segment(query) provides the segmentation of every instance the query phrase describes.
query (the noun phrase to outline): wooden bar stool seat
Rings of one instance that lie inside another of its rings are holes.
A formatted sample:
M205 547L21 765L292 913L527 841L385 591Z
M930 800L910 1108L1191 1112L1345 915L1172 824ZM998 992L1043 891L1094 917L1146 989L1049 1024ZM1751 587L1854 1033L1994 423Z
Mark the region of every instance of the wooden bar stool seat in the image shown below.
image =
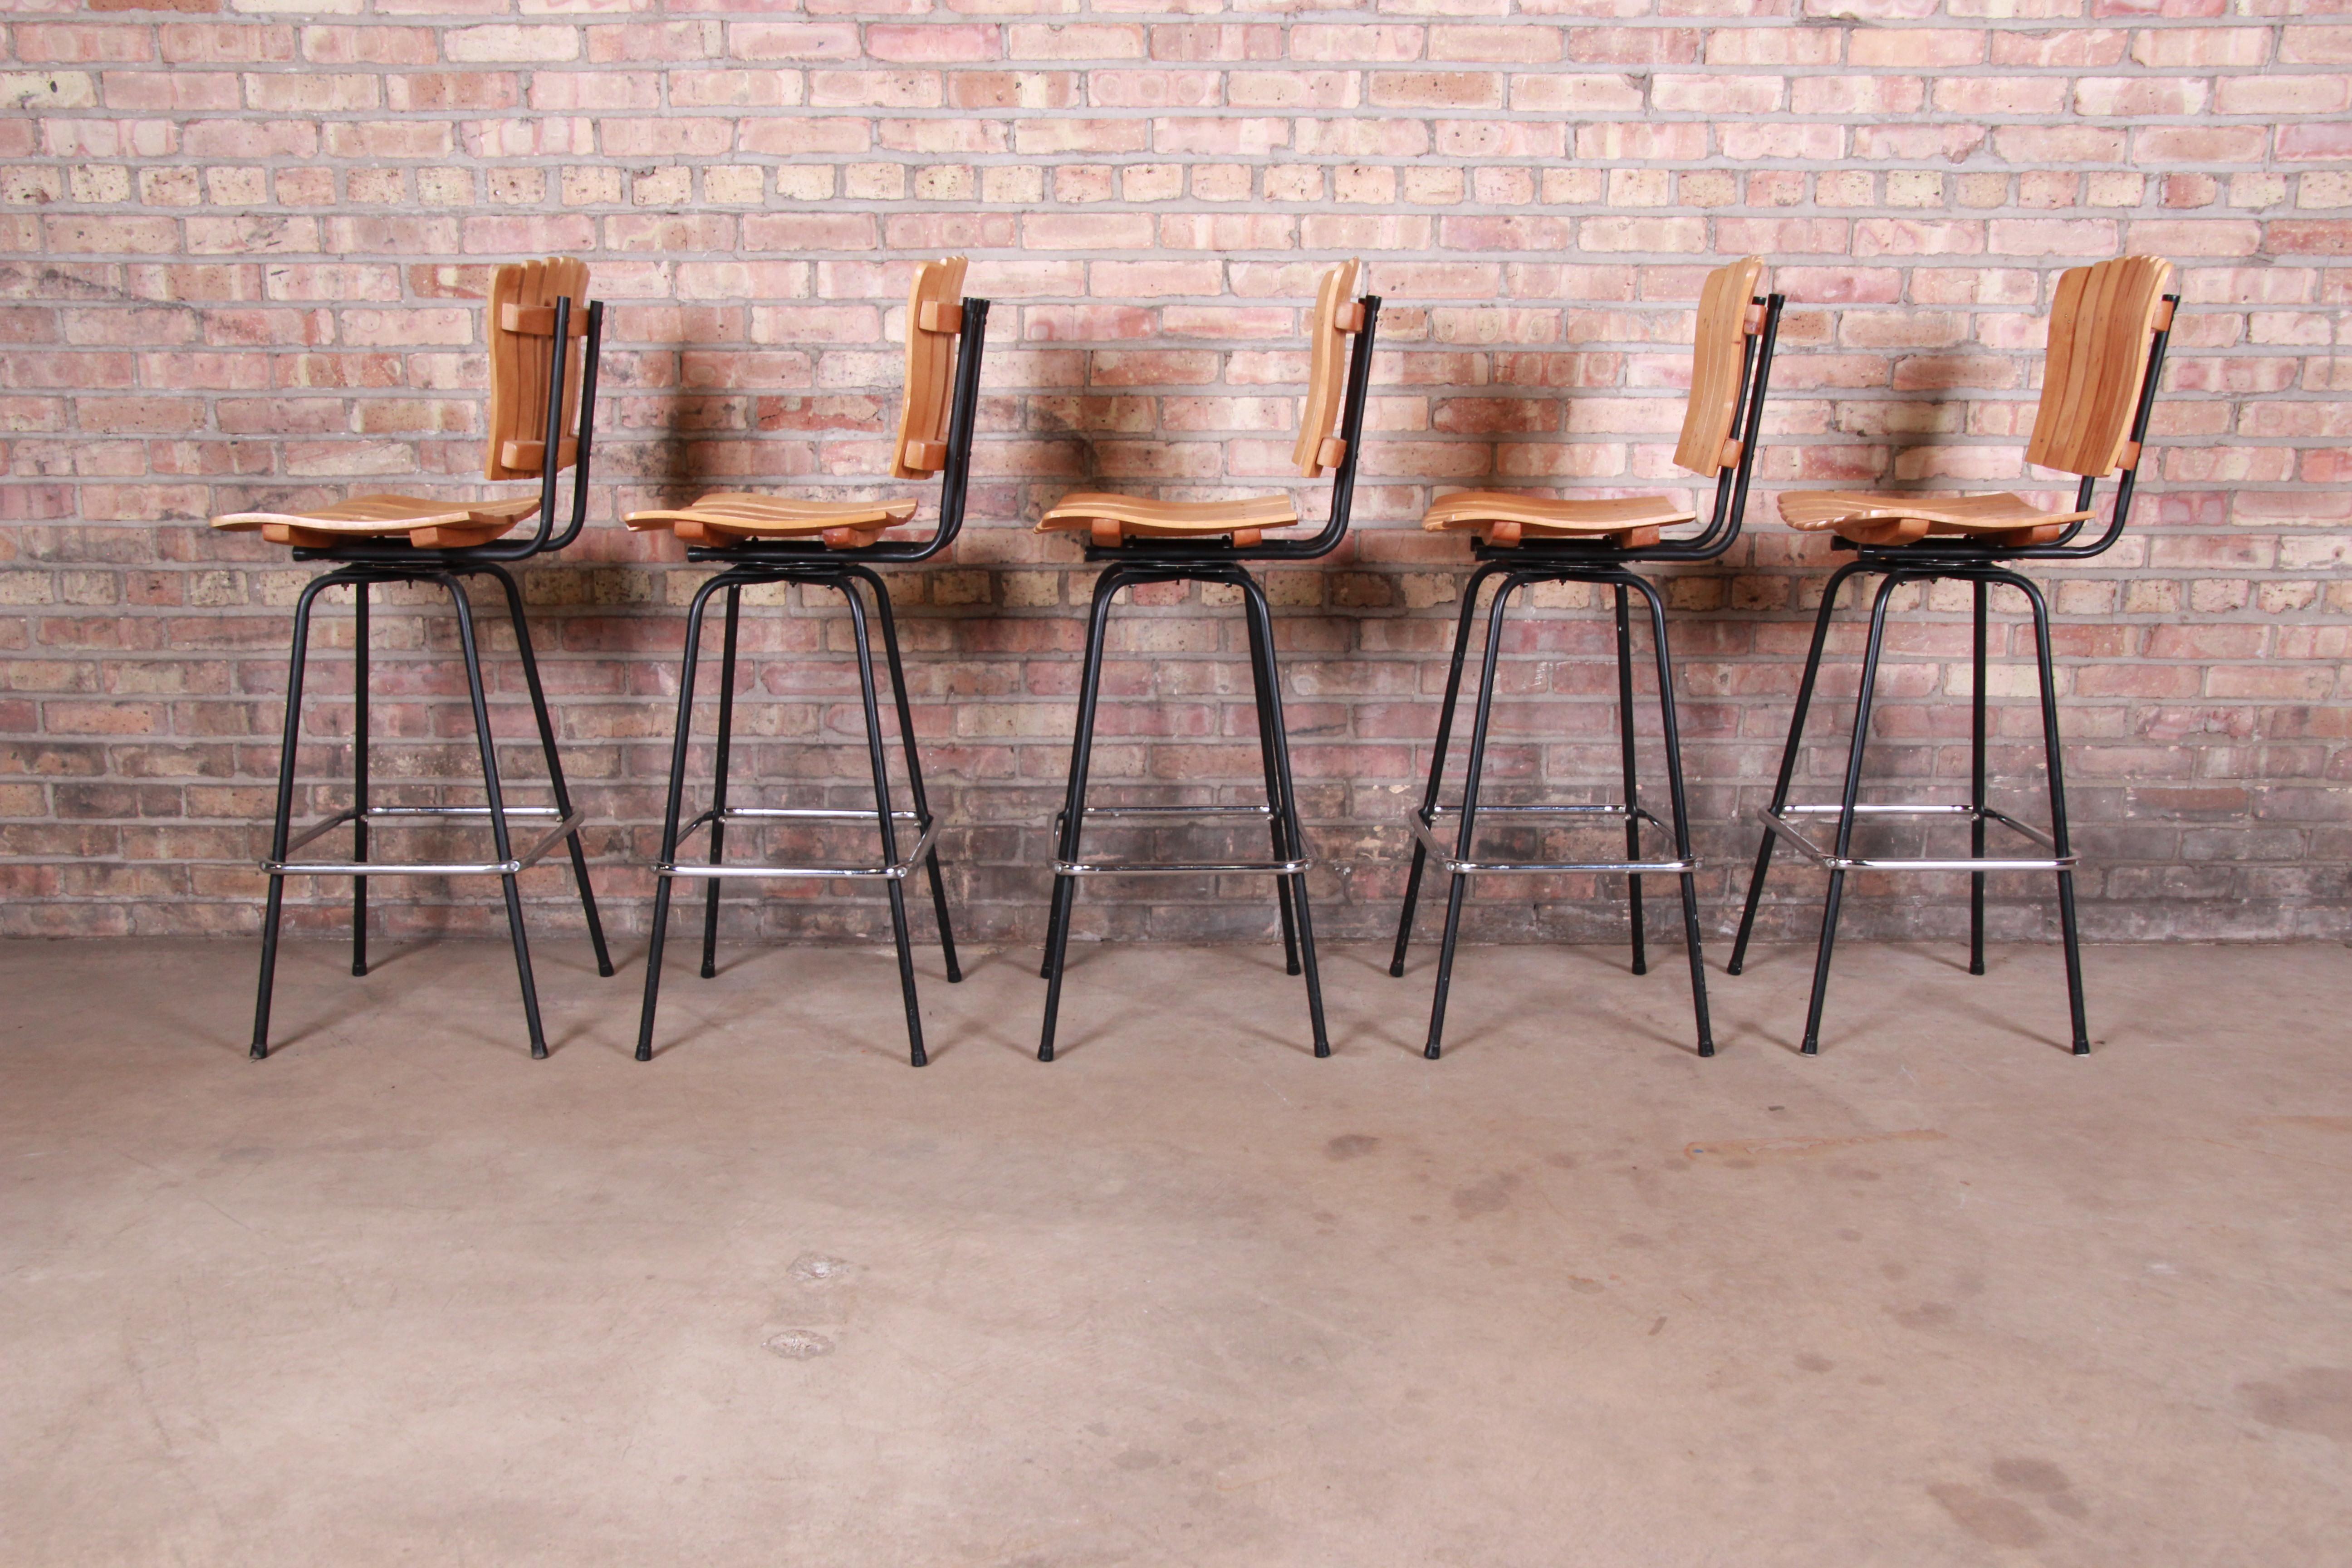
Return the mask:
M2013 493L1971 495L1915 494L1862 491L1801 491L1784 493L1780 499L1781 516L1791 527L1806 531L1829 531L1854 545L1885 546L1913 543L1930 535L1976 538L2004 548L2054 542L2069 525L2089 520L2093 513L2084 510L2049 511Z
M1294 498L1285 493L1199 501L1176 501L1131 497L1104 492L1075 492L1061 499L1040 517L1038 531L1085 532L1094 543L1110 549L1138 539L1193 539L1231 535L1236 548L1249 548L1260 543L1264 531L1295 525L1300 521Z
M538 496L480 503L457 503L395 494L366 497L301 512L260 510L227 514L212 520L212 527L225 531L259 531L268 542L306 549L326 548L351 539L396 539L405 534L408 543L420 549L468 547L500 537L541 509Z
M886 500L798 500L738 492L721 492L703 497L688 508L639 511L627 514L625 524L636 531L667 529L689 544L718 547L753 539L817 539L833 549L861 548L877 542L885 530L912 521L920 503L913 498Z
M1537 539L1604 539L1622 548L1640 548L1658 543L1662 528L1697 521L1697 514L1661 496L1614 498L1552 499L1511 492L1470 489L1440 497L1424 515L1423 529L1431 531L1471 531L1488 546L1508 547Z

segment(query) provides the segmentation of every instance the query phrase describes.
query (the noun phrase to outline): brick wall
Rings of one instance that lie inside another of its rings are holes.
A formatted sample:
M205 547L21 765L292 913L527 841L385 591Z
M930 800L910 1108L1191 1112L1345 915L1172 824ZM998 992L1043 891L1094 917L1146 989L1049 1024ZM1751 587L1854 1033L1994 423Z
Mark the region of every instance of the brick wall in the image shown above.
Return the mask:
M612 313L593 525L581 548L528 574L541 645L614 920L641 930L684 599L703 574L613 524L619 510L717 484L857 491L883 469L906 257L967 250L972 291L998 300L972 524L950 562L900 575L919 718L968 930L1034 932L1087 587L1071 543L1026 531L1042 505L1082 482L1200 494L1280 483L1304 364L1292 346L1318 268L1352 253L1386 300L1357 536L1320 567L1272 571L1327 933L1384 931L1401 884L1399 815L1426 751L1465 547L1413 527L1433 492L1465 482L1680 490L1668 457L1696 282L1714 260L1760 252L1790 300L1750 531L1720 564L1673 574L1687 746L1716 929L1728 920L1786 713L1827 552L1779 524L1772 489L1881 479L2049 489L2021 464L2046 303L2060 268L2132 249L2175 258L2186 295L2139 526L2105 559L2051 571L2089 931L2108 938L2340 934L2347 912L2352 393L2352 17L2312 0L1405 0L1355 10L1008 0L856 13L818 0L742 15L677 0L6 0L0 177L0 931L58 933L251 930L292 594L311 569L200 525L210 512L385 488L479 494L480 296L496 260L557 251L586 256ZM1120 620L1097 779L1242 792L1255 766L1237 619L1216 592L1154 590ZM774 595L749 616L742 776L844 797L864 765L837 609ZM1511 785L1596 789L1614 772L1604 611L1572 587L1542 592L1514 640L1494 766ZM446 613L407 595L379 616L378 779L422 800L473 768ZM1874 776L1950 790L1966 770L1966 628L1952 598L1904 596ZM1084 929L1176 937L1270 930L1263 893L1155 882L1089 889ZM1496 937L1612 933L1614 886L1484 885L1475 930ZM1996 630L1997 773L2012 785L2038 776L2027 637L2008 615ZM798 883L730 916L746 931L880 931L874 902ZM391 930L496 929L489 888L377 881ZM1848 919L1878 934L1957 932L1952 886L1863 884ZM311 777L346 767L348 662L323 658ZM2049 929L2040 880L1995 889L2003 935ZM311 929L342 921L341 884L299 894ZM532 882L546 924L575 919L551 869ZM497 699L506 735L529 732L509 670Z

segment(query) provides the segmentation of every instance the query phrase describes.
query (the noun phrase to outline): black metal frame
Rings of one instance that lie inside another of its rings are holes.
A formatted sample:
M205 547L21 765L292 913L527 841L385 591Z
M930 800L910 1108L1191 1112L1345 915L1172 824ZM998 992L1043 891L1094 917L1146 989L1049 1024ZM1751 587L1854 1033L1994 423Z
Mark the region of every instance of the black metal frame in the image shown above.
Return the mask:
M1764 829L1727 973L1740 974L1777 838L1787 836L1801 855L1830 872L1801 1053L1815 1056L1845 875L1850 870L1969 871L1970 875L1970 974L1984 973L1984 877L1990 871L2051 870L2056 874L2074 1055L2089 1054L2073 876L2079 859L2070 846L2047 604L2038 585L2006 564L2019 561L2088 559L2112 547L2127 523L2139 459L2158 387L2177 297L2167 295L2167 325L2156 329L2129 434L2133 461L2121 472L2106 529L2087 543L2074 543L2088 521L2077 521L2048 545L2004 546L1973 539L1932 536L1905 546L1856 546L1837 539L1832 546L1857 555L1832 574L1822 597L1769 806L1758 814ZM1903 583L1960 580L1972 584L1973 659L1970 798L1968 805L1865 805L1859 800L1864 752L1889 601ZM2033 621L2051 817L2046 834L1987 805L1986 760L1989 590L1995 585L2012 586L2026 596ZM1884 575L1872 608L1841 801L1837 805L1790 805L1788 797L1839 591L1850 578L1866 572ZM1971 826L1969 858L1857 858L1851 844L1858 818L1866 816L1967 816ZM1988 858L1985 841L1988 824L2003 826L2049 851L2045 856ZM1835 817L1835 844L1825 850L1789 819L1793 816ZM2092 510L2097 479L2084 476L2077 487L2075 511Z
M614 974L578 830L582 818L568 792L518 585L506 563L563 549L585 524L604 305L591 301L587 309L572 514L561 534L555 531L559 468L551 461L542 470L540 520L530 536L462 548L423 549L377 539L294 550L294 560L341 563L304 586L296 607L271 851L260 867L269 878L251 1058L266 1058L286 876L349 876L354 880L352 974L366 974L366 897L370 876L496 874L502 881L532 1058L548 1056L516 877L563 841L567 843L601 976ZM394 807L372 805L369 763L369 595L373 586L425 582L444 587L455 606L488 802L485 806ZM295 835L291 826L301 708L312 610L322 592L345 585L355 592L353 805ZM461 579L484 574L498 581L506 600L555 800L551 807L506 805L495 753L473 614ZM496 858L488 862L409 863L370 861L369 825L375 822L486 818ZM562 296L555 304L544 452L561 451L572 300ZM351 861L289 861L292 851L346 823L354 830ZM509 818L552 818L551 829L520 854L515 849Z
M814 541L754 539L726 546L689 548L688 561L727 567L697 590L688 619L645 991L635 1058L650 1061L673 884L678 878L708 881L700 976L714 977L719 899L723 880L815 877L883 880L888 893L913 1066L927 1065L903 884L918 864L927 868L949 982L961 981L936 844L937 825L928 805L892 607L885 584L869 563L915 563L934 557L951 544L963 524L990 300L964 300L937 527L927 539L837 550ZM850 608L876 800L873 812L810 808L743 808L727 805L740 598L745 586L793 582L840 592ZM871 821L878 831L880 861L856 866L725 865L725 834L730 821ZM726 594L711 808L681 824L693 706L704 624L710 599ZM913 808L897 811L891 803L866 607L858 589L870 593L890 677ZM680 862L679 844L708 826L710 855L701 865ZM917 840L900 855L900 824L913 825Z
M1481 563L1465 584L1457 631L1424 796L1410 819L1415 845L1389 973L1402 977L1422 884L1431 858L1451 878L1424 1058L1438 1060L1467 879L1479 874L1593 873L1627 876L1633 973L1647 973L1641 882L1644 873L1678 875L1699 1056L1715 1054L1704 977L1695 871L1674 692L1675 685L1663 596L1647 579L1627 568L1642 563L1713 561L1727 552L1742 527L1784 297L1775 293L1754 300L1765 310L1761 329L1744 342L1740 392L1732 417L1741 440L1736 465L1719 473L1712 511L1705 529L1692 537L1627 549L1603 540L1548 540L1505 547L1475 543L1473 555ZM1483 807L1479 800L1507 607L1511 595L1528 585L1564 580L1609 586L1614 596L1623 801L1621 805ZM1664 826L1638 802L1629 595L1637 593L1649 607L1672 815L1673 856L1643 859L1641 827ZM1543 862L1479 859L1472 852L1480 818L1622 819L1627 852L1620 861ZM1442 786L1480 591L1488 579L1502 579L1490 600L1485 657L1461 804L1456 809L1440 806ZM1437 837L1440 817L1460 816L1451 855Z
M1118 546L1087 545L1086 560L1106 563L1094 586L1072 758L1064 806L1055 818L1057 838L1054 891L1040 974L1048 984L1037 1058L1052 1062L1077 879L1101 875L1272 875L1276 880L1287 973L1305 976L1315 1056L1330 1055L1305 878L1312 864L1301 827L1281 705L1281 686L1270 606L1261 587L1244 567L1248 562L1313 560L1333 552L1349 528L1381 297L1362 296L1363 321L1351 349L1339 427L1344 451L1333 477L1329 516L1321 530L1307 539L1271 540L1238 548L1228 535L1182 539L1137 539ZM1189 581L1234 586L1244 596L1267 804L1264 806L1089 806L1086 798L1109 615L1116 593L1131 584ZM1273 858L1265 861L1143 864L1085 858L1082 840L1088 817L1203 818L1263 816L1268 824Z

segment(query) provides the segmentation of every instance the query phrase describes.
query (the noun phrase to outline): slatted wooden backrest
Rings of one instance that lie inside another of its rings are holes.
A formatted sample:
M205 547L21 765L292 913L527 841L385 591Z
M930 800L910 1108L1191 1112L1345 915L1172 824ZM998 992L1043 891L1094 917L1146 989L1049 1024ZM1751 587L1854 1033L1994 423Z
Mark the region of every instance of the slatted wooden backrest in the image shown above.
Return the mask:
M1310 331L1311 359L1308 385L1293 458L1303 477L1313 479L1345 461L1345 444L1333 434L1344 406L1344 384L1348 366L1347 338L1363 328L1363 306L1354 299L1360 262L1352 259L1331 268L1321 278Z
M1675 461L1685 469L1712 478L1738 462L1739 451L1730 435L1740 395L1747 338L1761 328L1761 308L1751 305L1760 285L1764 262L1751 256L1711 271L1705 280L1696 315L1692 381Z
M969 261L964 257L919 263L910 288L906 325L906 364L899 433L893 458L892 477L902 479L925 478L941 469L947 462L947 439L955 366L962 322L963 285Z
M2163 296L2173 274L2172 264L2159 258L2126 257L2063 273L2052 307L2042 394L2026 456L2031 463L2089 477L2104 477L2126 460L2131 424L2146 376L2158 321L2168 319ZM2137 467L2137 453L2131 452L2126 466Z
M587 265L576 259L559 258L501 265L493 279L487 314L491 382L485 477L492 480L541 478L547 418L555 300L567 297L572 300L564 383L566 402L557 469L571 467L575 458L589 280Z

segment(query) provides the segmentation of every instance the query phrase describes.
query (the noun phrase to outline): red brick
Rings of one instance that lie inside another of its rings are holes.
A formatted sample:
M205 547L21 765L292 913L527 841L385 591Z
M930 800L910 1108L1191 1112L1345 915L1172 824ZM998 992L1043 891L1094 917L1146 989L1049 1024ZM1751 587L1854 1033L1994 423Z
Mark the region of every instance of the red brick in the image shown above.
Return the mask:
M1705 36L1696 28L1663 27L1574 27L1570 32L1567 54L1570 60L1591 63L1654 64L1687 64L1699 59Z
M1918 111L1926 100L1926 83L1918 77L1843 75L1796 79L1790 85L1790 111L1805 115L1912 114Z
M1992 32L1990 61L1994 66L2090 68L2111 68L2123 63L2130 36L2119 28L2069 28L2050 32L2020 32L2002 30Z
M2134 160L2151 164L2259 163L2268 143L2265 131L2254 126L2168 126L2144 128L2133 133L2130 145Z
M2067 85L2062 79L2036 77L1986 77L1960 76L1938 78L1931 93L1934 106L1939 112L2003 117L2050 116L2062 112L2066 106Z

